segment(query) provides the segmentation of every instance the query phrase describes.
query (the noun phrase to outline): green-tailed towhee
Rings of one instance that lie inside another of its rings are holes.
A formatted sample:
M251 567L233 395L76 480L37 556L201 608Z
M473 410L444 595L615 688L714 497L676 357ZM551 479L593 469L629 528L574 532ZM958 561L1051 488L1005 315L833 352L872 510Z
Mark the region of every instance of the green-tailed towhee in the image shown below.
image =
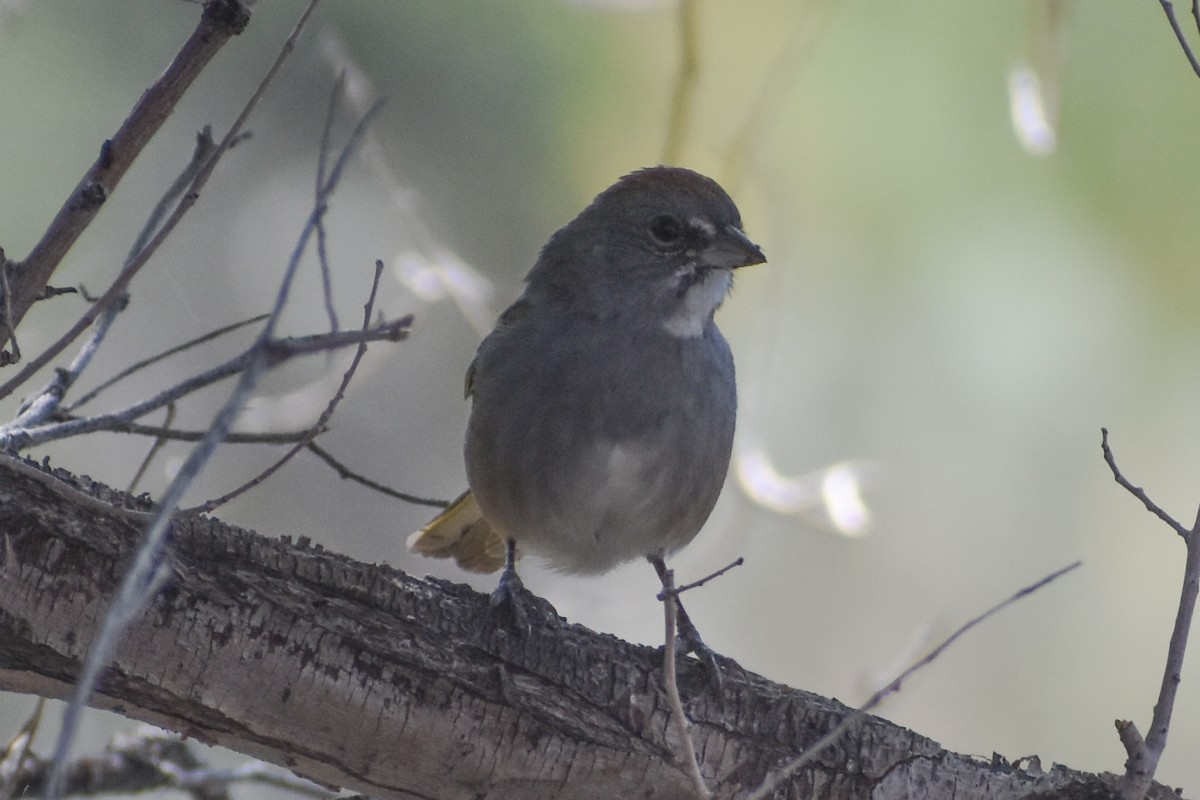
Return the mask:
M470 491L408 542L414 551L455 559L476 572L505 568L492 603L517 602L516 548L539 555L565 573L599 573L635 558L647 557L663 577L665 556L690 543L710 514L727 474L735 425L736 393L733 357L712 316L731 288L733 269L766 261L762 252L744 233L737 207L717 182L687 169L655 166L625 175L549 239L527 278L524 294L502 314L466 372L466 394L473 401L464 448Z

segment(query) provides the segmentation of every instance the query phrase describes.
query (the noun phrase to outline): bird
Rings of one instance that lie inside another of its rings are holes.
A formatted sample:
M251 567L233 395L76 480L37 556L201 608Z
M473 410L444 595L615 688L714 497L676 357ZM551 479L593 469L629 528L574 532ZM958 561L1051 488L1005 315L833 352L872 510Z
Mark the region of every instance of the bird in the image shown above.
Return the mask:
M550 237L526 278L523 294L500 315L493 331L482 341L466 373L465 395L472 402L463 450L469 489L408 541L411 551L455 560L465 569L478 572L502 571L490 605L510 607L523 622L517 559L524 552L534 553L565 574L599 574L637 558L647 559L667 585L666 558L691 542L709 517L727 476L735 427L737 396L733 356L713 317L731 289L735 270L767 261L761 249L745 234L737 206L715 180L687 168L657 165L624 175ZM679 605L681 646L698 653L707 649Z

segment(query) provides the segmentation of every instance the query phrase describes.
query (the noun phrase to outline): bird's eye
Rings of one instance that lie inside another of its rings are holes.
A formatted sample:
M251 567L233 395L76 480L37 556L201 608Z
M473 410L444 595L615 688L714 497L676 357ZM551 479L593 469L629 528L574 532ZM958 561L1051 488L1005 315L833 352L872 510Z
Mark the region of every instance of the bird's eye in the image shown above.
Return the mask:
M683 226L677 218L669 215L661 215L653 219L650 224L649 229L653 237L660 243L670 245L677 244L683 234Z

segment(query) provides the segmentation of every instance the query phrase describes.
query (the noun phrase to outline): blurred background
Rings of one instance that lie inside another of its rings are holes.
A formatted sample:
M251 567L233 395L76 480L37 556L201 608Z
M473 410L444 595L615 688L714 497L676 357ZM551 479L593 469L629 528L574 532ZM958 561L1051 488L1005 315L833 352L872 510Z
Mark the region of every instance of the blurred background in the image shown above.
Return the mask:
M687 581L745 555L745 565L688 597L688 608L711 646L770 678L856 705L967 618L1076 558L1083 567L972 631L877 712L957 751L1119 773L1125 760L1112 720L1131 719L1147 730L1175 611L1184 554L1182 542L1114 483L1099 451L1102 425L1127 476L1187 525L1200 498L1200 224L1200 88L1157 3L768 0L743 5L709 0L694 5L695 84L673 161L710 174L726 185L771 263L745 271L718 317L738 359L741 400L736 467L707 529L672 564ZM337 309L344 328L359 325L375 258L388 264L378 305L387 316L417 315L409 341L373 347L321 444L358 472L412 494L450 499L462 489L463 370L548 236L623 172L664 160L683 39L679 7L669 2L528 0L448 2L325 3L249 124L254 137L228 154L190 216L133 285L132 299L82 383L84 390L141 358L267 308L310 206L322 123L337 74L349 76L337 136L378 96L387 102L327 216ZM194 28L201 7L183 2L0 1L0 247L22 259L129 109ZM220 51L51 281L104 290L155 202L191 154L197 129L211 123L219 138L250 95L303 6L296 0L258 4L248 30ZM341 480L305 453L266 485L219 510L220 518L270 536L303 536L357 558L492 587L493 581L405 553L404 538L433 514ZM527 561L524 580L570 620L635 641L658 643L662 625L653 571L639 562L597 579L563 577ZM241 423L244 430L302 429L323 407L348 362L341 356L297 362L270 375ZM149 442L100 434L29 453L125 488ZM122 408L234 354L250 342L249 330L179 356L105 392L89 410ZM1200 687L1193 653L1158 778L1194 793L1200 784ZM226 445L191 493L195 504L240 485L279 455L271 447ZM84 310L72 295L39 305L19 329L22 351L35 355ZM313 259L284 322L288 334L328 327ZM176 427L203 428L229 389L221 385L180 406ZM158 495L188 450L177 444L158 456L138 490ZM30 696L0 695L0 740L12 734L34 705ZM95 713L81 749L94 748L131 721Z

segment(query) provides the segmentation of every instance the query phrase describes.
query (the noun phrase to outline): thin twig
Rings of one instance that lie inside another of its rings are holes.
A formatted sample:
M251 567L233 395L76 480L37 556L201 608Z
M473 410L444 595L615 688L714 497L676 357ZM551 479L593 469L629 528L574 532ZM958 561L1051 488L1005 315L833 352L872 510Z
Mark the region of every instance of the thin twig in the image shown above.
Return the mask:
M384 485L356 473L319 446L316 442L309 442L305 447L334 470L340 478L352 481L389 496L409 503L443 509L449 507L450 501L421 497L403 492Z
M1126 479L1116 465L1114 457L1108 443L1108 432L1106 428L1102 428L1102 450L1104 458L1109 467L1117 483L1142 502L1145 507L1174 530L1180 536L1187 539L1189 531L1149 498L1142 488L1134 486L1131 482Z
M744 558L739 556L736 560L712 573L697 580L681 586L672 588L668 591L677 597L683 593L703 586L710 581L723 575L733 569L744 564ZM665 599L668 590L665 586L656 598L661 601Z
M163 556L166 533L180 500L219 443L232 426L267 362L266 346L273 336L276 320L281 313L311 228L306 225L286 270L275 304L259 338L258 355L247 366L227 401L212 423L208 436L193 449L163 495L145 532L134 561L102 623L100 631L91 643L70 701L67 705L53 755L53 763L44 795L45 800L59 800L72 742L76 734L82 712L92 694L99 676L110 660L118 639L133 618L155 594L170 573ZM319 0L310 0L252 99L220 146L192 184L192 191L198 191L219 155L226 149L265 87L290 52ZM173 227L172 220L177 222L184 206L182 201L172 216L142 252L146 253ZM108 291L115 297L124 289L119 280ZM323 203L313 210L310 219L324 212Z
M72 412L93 399L105 390L124 379L147 367L199 345L208 342L246 326L264 321L268 315L261 314L254 317L219 328L133 364L95 387L65 409Z
M367 342L365 335L369 330L378 288L384 266L382 261L377 259L370 292L364 307L364 315L362 327L363 336L335 394L329 401L316 422L310 428L302 439L294 445L278 460L249 481L220 497L209 500L188 512L210 513L217 508L264 482L309 444L326 428L335 410L345 396L345 392L367 350Z
M155 438L127 487L126 492L131 495L136 494L136 488L154 458L169 440L168 433L174 421L176 410L175 403L169 403L166 408L166 413L163 425L164 433Z
M158 438L168 441L187 442L196 442L202 440L208 431L201 430L187 430L168 428L155 425L146 425L131 422L127 423L116 423L102 430L106 433L118 433ZM279 445L291 444L300 440L310 431L307 429L276 432L228 432L223 442L227 444L256 444Z
M1147 509L1185 539L1186 551L1183 583L1159 692L1153 711L1150 728L1144 739L1131 721L1120 720L1116 722L1119 737L1127 753L1126 771L1121 784L1121 795L1126 800L1142 800L1149 789L1166 746L1174 704L1181 679L1188 639L1200 590L1200 511L1190 531L1151 501L1140 487L1133 486L1116 465L1115 458L1109 445L1107 429L1102 428L1102 449L1105 460L1119 485L1139 499Z
M37 395L25 402L23 413L11 424L18 428L26 428L42 423L56 413L69 388L76 382L99 348L116 318L127 306L129 298L127 293L123 293L101 313L92 328L91 334L70 366L65 370L58 370L48 385ZM124 267L133 262L159 225L170 205L184 192L213 151L211 129L206 126L198 135L196 147L186 167L158 201L142 228L124 262Z
M680 52L680 65L669 106L669 113L662 160L663 164L669 165L678 163L683 150L699 69L699 53L696 0L678 0L678 21Z
M37 404L42 412L41 418L29 417L24 414L14 423L19 427L27 427L40 423L56 411L69 388L76 382L99 348L116 318L128 306L129 296L123 292L115 301L102 311L92 328L92 332L71 365L65 370L57 371L56 376L41 394ZM214 147L211 136L211 130L206 126L197 137L196 147L188 164L159 200L143 226L124 262L125 266L133 261L158 227L168 208L186 189L212 152Z
M671 722L679 741L676 756L681 763L681 767L691 780L696 797L706 799L712 796L702 776L689 730L688 721L684 713L677 682L676 669L677 590L674 586L674 575L672 570L666 570L662 576L663 590L659 597L664 602L665 633L664 656L664 683L671 714Z
M1176 17L1172 0L1159 0L1161 6L1168 19L1170 25L1195 74L1200 78L1200 61L1191 47ZM1197 10L1197 1L1193 0L1192 8L1193 14L1197 19L1197 24L1200 28L1200 14Z
M209 385L242 373L259 357L261 348L257 344L240 355L163 391L156 395L114 412L27 428L11 423L0 427L0 449L25 449L51 441L99 431L120 430L127 423ZM380 324L366 334L356 331L312 335L272 340L261 347L265 352L266 366L273 367L293 357L360 344L364 338L368 341L400 341L406 337L411 320L411 316Z
M197 133L195 146L192 156L187 165L155 205L125 259L126 265L135 259L161 225L172 205L188 188L215 151L216 145L213 140L211 126L206 125Z
M36 394L21 404L17 418L1 427L0 431L11 430L23 430L42 425L55 415L65 394L90 362L117 316L126 306L126 302L118 302L104 312L93 327L92 332L69 367L65 369L58 369L48 383Z
M64 370L57 370L53 379L39 394L26 402L20 415L11 425L16 428L28 428L42 423L54 415L70 387L76 382L99 348L116 318L127 306L129 298L127 293L123 293L101 312L90 335L69 367ZM197 146L187 166L160 199L149 216L124 262L126 266L133 261L159 224L168 207L188 186L213 150L210 129L206 127L197 137Z
M1044 587L1053 581L1082 565L1077 561L1053 572L1034 583L1021 589L1001 602L961 626L924 657L906 669L892 681L869 698L866 703L847 716L836 726L806 749L802 754L766 779L746 800L763 800L771 795L783 782L800 769L814 761L826 748L835 743L887 697L901 690L903 682L916 672L931 663L965 633L1007 607Z

